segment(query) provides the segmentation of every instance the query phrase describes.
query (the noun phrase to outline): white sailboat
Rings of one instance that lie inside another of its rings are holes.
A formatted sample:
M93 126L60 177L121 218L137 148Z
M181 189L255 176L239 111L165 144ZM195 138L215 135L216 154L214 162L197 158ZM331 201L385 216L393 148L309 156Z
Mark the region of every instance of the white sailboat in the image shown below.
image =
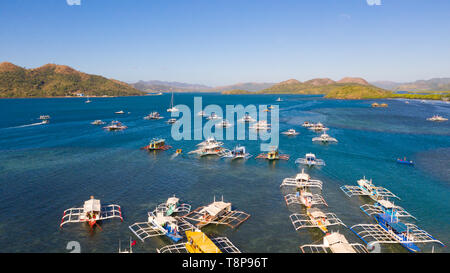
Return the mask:
M172 108L167 109L167 112L176 112L180 110L175 107L174 106L173 102L174 98L174 95L172 91L171 103L170 107Z

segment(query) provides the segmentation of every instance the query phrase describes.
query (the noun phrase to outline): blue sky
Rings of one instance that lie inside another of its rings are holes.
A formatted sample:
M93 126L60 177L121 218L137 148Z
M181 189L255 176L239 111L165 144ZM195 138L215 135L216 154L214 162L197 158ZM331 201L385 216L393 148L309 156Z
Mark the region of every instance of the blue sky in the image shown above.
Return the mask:
M81 0L81 5L68 5L66 0L2 0L0 4L0 61L7 61L30 68L49 63L66 64L82 71L130 82L153 79L215 85L224 85L239 82L277 82L293 78L302 81L317 77L327 77L337 80L345 76L360 76L370 81L379 80L410 81L435 77L450 77L450 0L381 0L381 5L368 5L367 0L118 0Z

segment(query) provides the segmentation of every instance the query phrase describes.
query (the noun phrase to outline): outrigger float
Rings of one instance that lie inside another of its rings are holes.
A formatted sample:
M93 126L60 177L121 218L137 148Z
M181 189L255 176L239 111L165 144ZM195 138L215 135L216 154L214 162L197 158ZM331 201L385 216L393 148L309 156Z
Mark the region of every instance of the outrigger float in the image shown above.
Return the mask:
M308 191L306 187L301 189L294 194L288 194L284 196L285 200L287 206L294 204L303 205L307 208L311 208L312 206L321 205L328 206L328 205L322 196L318 194L314 194Z
M61 220L60 227L68 223L87 222L92 229L94 225L98 226L97 222L107 219L114 218L120 218L123 223L123 220L120 206L112 204L110 205L102 206L100 200L94 198L94 196L91 196L90 199L84 202L84 206L81 208L72 208L65 210L63 216Z
M395 214L397 218L398 217L412 218L417 219L409 213L403 208L399 206L394 205L391 201L382 199L378 201L374 204L367 204L360 206L361 210L366 214L369 216L373 216L376 214L384 213L387 214Z
M377 223L378 224L361 224L355 225L350 228L353 232L367 244L380 243L378 244L398 243L411 252L419 252L420 248L415 244L422 243L437 243L442 246L446 246L442 242L436 239L425 231L413 224L400 222L395 213L392 214L381 213L373 215Z
M247 159L251 157L252 155L246 152L246 150L245 146L236 146L233 150L222 156L222 157L226 158L230 158L231 160L238 159Z
M321 191L322 189L323 182L319 180L315 180L310 178L309 174L305 173L303 168L302 172L297 174L294 178L285 178L280 186L280 187L289 186L299 188L309 187L310 188L319 188Z
M279 154L279 152L277 148L276 148L266 153L262 153L260 154L255 158L260 159L266 159L271 161L276 160L289 160L290 156L286 154Z
M232 204L228 202L223 202L223 196L221 201L216 201L214 196L214 202L208 205L200 207L182 217L190 221L195 222L197 227L201 228L209 224L219 224L226 225L232 228L236 228L250 217L250 215L242 211L232 210Z
M184 234L187 230L196 230L195 226L183 219L182 216L190 212L191 206L185 203L179 205L179 198L174 196L169 198L166 202L158 205L154 211L148 213L148 218L147 222L138 222L128 227L142 242L148 238L165 235L174 242L177 242L183 238Z
M299 247L303 253L369 253L367 249L364 245L357 243L349 243L345 237L345 236L337 232L334 232L323 237L323 245L304 245Z
M346 226L334 213L325 213L317 208L311 208L307 210L307 214L297 214L297 213L290 215L291 221L296 231L297 231L303 228L319 228L322 232L327 233L328 231L327 226L341 225Z
M173 147L165 144L165 139L161 139L155 138L150 141L150 142L147 146L140 148L142 149L151 151L154 150L162 150L164 151L169 149Z
M202 232L197 230L198 231L186 231L187 242L171 245L166 246L157 250L158 253L240 253L239 249L233 245L229 239L225 237L210 238Z
M321 159L317 159L315 154L311 153L307 153L304 158L299 158L294 162L297 164L301 164L306 165L309 167L316 165L317 166L325 166L325 161Z
M356 182L359 185L355 186L345 185L340 187L343 192L349 197L356 196L368 196L372 199L376 201L383 199L392 198L396 198L400 199L400 198L388 190L382 187L378 187L373 184L371 178L369 181L364 177Z

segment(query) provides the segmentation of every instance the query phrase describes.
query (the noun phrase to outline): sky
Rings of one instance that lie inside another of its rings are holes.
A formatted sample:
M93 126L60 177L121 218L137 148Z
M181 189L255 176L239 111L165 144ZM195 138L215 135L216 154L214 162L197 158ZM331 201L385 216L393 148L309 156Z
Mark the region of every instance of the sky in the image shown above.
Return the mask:
M362 77L369 81L386 80L402 82L439 77L450 77L450 1L445 0L220 0L0 0L0 62L7 61L28 68L38 67L48 63L68 65L78 70L128 82L143 80L175 81L218 86L242 82L278 82L293 78L302 81L320 77L326 77L337 80L347 76Z

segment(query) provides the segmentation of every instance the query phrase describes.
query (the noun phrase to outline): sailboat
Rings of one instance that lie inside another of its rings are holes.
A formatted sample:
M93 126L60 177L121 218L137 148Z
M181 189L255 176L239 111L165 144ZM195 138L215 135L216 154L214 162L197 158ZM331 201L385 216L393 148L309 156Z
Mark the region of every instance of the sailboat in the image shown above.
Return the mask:
M171 103L170 107L172 108L167 109L167 112L175 112L179 111L175 106L174 108L173 101L174 95L172 91Z

